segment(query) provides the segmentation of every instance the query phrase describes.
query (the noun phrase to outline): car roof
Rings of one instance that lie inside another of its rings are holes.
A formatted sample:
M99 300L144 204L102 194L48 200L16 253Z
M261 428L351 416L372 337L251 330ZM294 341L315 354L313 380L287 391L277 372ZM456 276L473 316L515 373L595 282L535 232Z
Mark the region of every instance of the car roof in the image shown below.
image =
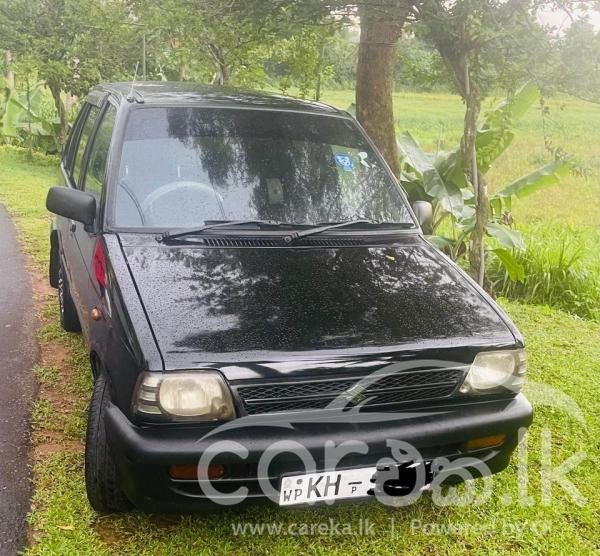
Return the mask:
M242 107L296 111L334 115L347 115L346 112L320 102L303 100L271 93L215 86L190 82L143 81L134 83L130 82L102 83L96 86L89 95L88 100L108 94L120 103L126 102L147 103L155 105L176 103L183 100L188 104L206 105L224 107Z

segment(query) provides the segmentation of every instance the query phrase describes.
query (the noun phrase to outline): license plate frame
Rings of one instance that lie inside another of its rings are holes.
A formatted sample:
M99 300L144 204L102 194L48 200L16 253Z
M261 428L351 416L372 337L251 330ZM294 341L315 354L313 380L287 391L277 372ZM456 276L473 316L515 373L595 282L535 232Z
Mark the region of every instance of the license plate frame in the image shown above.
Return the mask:
M366 498L371 494L367 491L374 489L375 485L374 479L377 471L377 466L366 467L281 476L279 499L279 506L290 506L308 504L313 504L319 502L332 502L356 498Z

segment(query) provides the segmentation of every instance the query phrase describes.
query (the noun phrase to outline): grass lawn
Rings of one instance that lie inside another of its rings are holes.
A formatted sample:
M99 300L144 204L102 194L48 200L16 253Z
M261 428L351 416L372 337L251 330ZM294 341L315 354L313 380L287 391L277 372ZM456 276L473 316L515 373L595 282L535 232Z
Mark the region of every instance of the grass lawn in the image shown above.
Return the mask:
M407 509L390 509L374 504L282 511L263 505L241 511L229 510L198 516L150 516L135 512L125 515L96 515L88 506L84 491L82 442L90 381L86 355L80 337L64 333L58 325L55 296L46 292L39 297L42 362L35 370L42 388L33 413L35 494L30 519L33 540L30 554L247 554L402 553L461 554L465 553L586 554L599 552L598 521L600 517L599 412L600 326L549 308L501 301L525 336L529 351L529 394L535 405L535 421L525 441L528 451L528 503L520 501L516 458L508 470L493 478L492 494L478 505L439 507L426 495ZM30 163L21 151L0 148L0 199L14 216L23 244L32 257L34 273L46 273L48 216L44 208L45 191L56 179L55 163L40 156ZM593 178L569 178L566 184L520 203L518 216L525 225L576 227L592 246L599 218L598 185ZM461 102L449 95L397 95L396 112L398 129L410 128L427 148L435 145L444 121L444 141L456 138L461 125ZM594 127L600 113L585 104L570 102L564 111L556 110L556 119L568 126L574 152L598 172L598 141ZM495 171L497 179L505 173L508 180L543 161L544 149L534 113L523 120L522 148L513 148ZM579 451L586 457L567 475L586 501L581 506L559 485L554 484L550 501L541 496L541 461L542 437L550 443L553 468ZM360 520L368 519L372 534L359 537L351 535L286 534L290 524L317 525L328 520L357 529ZM570 413L547 404L549 387L564 392L581 411L583 423ZM271 523L283 530L280 534L235 535L232 526L245 523ZM331 92L324 99L344 107L352 101L348 92ZM481 496L483 482L470 483ZM51 364L58 352L62 353L61 364Z

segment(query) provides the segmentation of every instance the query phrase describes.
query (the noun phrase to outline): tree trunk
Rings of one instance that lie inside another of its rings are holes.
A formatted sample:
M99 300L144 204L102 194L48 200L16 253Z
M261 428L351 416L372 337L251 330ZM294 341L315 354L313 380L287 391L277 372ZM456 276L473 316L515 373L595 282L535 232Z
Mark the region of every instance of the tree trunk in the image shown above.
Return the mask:
M68 131L68 118L66 109L61 96L61 88L59 84L53 80L46 82L51 92L58 115L59 119L59 130L56 139L58 151L61 153L65 144Z
M229 68L226 61L221 49L213 44L207 45L215 63L217 70L215 76L213 80L213 84L221 86L227 85L230 79Z
M10 91L15 88L15 78L14 71L10 69L10 65L12 61L12 56L11 52L7 50L4 54L4 65L5 67L4 72L5 84L4 99L6 103L10 95Z
M184 62L181 62L179 66L179 73L178 75L179 81L183 81L186 79L186 75L188 70L188 64Z
M481 108L481 94L478 84L470 78L468 61L465 55L462 66L464 78L463 83L463 96L466 105L463 136L461 144L461 152L465 174L469 177L474 190L476 209L476 218L469 251L469 267L470 273L480 286L484 287L485 275L484 242L487 222L489 218L489 201L485 176L478 171L476 147L477 124Z
M484 175L478 172L478 189L476 203L476 220L474 229L471 240L471 246L469 252L469 268L471 276L477 281L480 286L490 292L490 283L485 274L485 241L486 227L489 217L489 199L487 189L487 183Z
M394 122L393 101L395 47L409 12L407 7L398 7L393 14L393 18L382 13L373 12L373 8L363 7L360 12L361 31L358 54L356 92L356 110L358 119L381 152L394 174L399 175L399 163Z
M216 79L216 83L221 86L224 86L228 84L230 78L229 73L229 69L225 62L219 62L218 67L218 71Z
M78 99L78 97L69 93L68 92L65 96L65 109L68 115L70 111L73 106L77 103Z
M429 16L428 23L433 41L452 77L459 93L464 101L466 106L464 120L463 137L461 143L461 151L464 173L469 178L474 190L476 215L474 230L471 236L469 250L469 271L472 277L482 286L489 290L489 285L486 281L485 274L484 243L486 226L489 216L489 201L485 176L480 173L477 168L476 149L477 124L481 109L481 92L477 80L472 80L469 65L469 57L470 51L477 66L477 52L473 53L474 45L466 45L445 29L442 19Z
M324 41L322 41L319 47L319 55L317 73L317 78L315 88L315 101L320 101L321 95L322 77L323 69L324 47Z

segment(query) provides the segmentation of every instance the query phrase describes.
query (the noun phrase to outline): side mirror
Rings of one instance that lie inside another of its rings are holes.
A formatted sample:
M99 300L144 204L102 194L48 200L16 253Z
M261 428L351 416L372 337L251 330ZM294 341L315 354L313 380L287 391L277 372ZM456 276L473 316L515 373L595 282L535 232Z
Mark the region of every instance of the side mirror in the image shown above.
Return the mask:
M58 215L83 223L86 230L91 232L96 216L96 199L91 194L78 190L67 187L59 186L55 186L50 188L47 195L46 204L47 210Z
M412 206L414 212L421 227L425 226L431 223L433 216L433 208L431 203L426 201L415 201Z

